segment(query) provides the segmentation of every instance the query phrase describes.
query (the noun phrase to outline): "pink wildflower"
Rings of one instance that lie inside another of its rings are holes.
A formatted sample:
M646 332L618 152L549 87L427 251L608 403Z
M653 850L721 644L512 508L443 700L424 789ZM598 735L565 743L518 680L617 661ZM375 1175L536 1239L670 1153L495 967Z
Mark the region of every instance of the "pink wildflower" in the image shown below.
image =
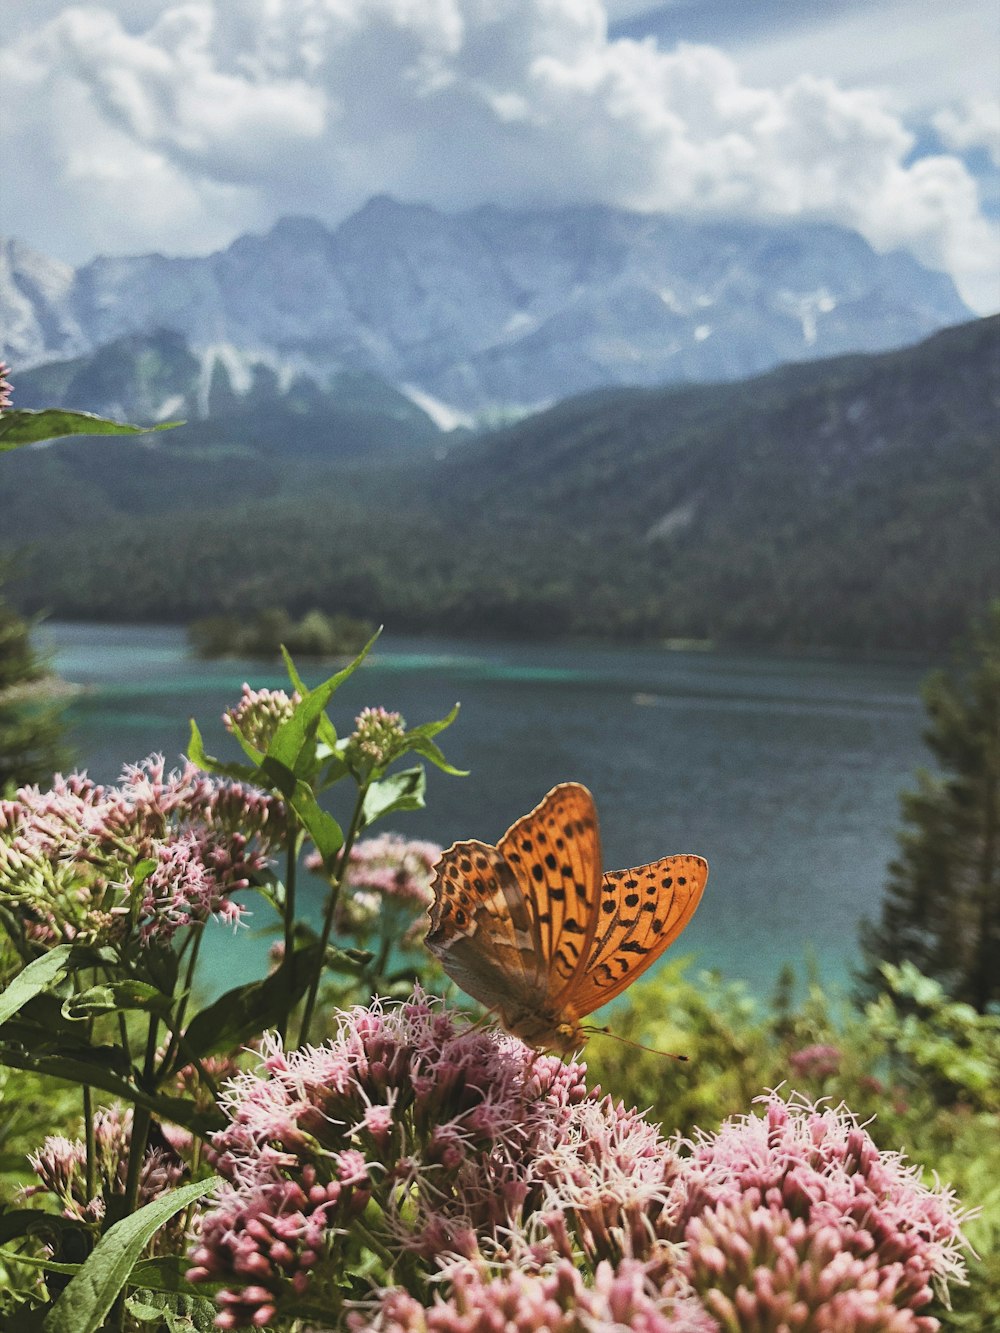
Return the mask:
M538 1206L549 1244L567 1258L581 1250L591 1264L605 1260L669 1258L664 1247L673 1230L672 1192L682 1164L674 1148L664 1140L660 1131L639 1112L609 1099L592 1099L575 1104L551 1146L540 1153L535 1168L546 1189Z
M61 1206L63 1216L96 1223L102 1219L111 1195L124 1195L131 1137L132 1112L113 1108L97 1111L94 1118L94 1129L98 1194L89 1198L86 1187L86 1145L81 1139L71 1140L63 1136L48 1136L39 1151L29 1157L30 1164L41 1182L22 1191L25 1197L44 1193L53 1196ZM147 1148L140 1173L138 1203L139 1207L176 1188L187 1174L187 1166L164 1137L161 1144Z
M349 740L345 750L345 758L348 763L363 771L382 768L390 762L400 750L405 736L405 724L401 714L378 707L365 707L356 719L355 730Z
M794 1052L789 1057L790 1068L797 1076L820 1080L838 1074L843 1054L837 1047L829 1044L814 1044Z
M344 883L352 889L373 891L384 897L397 899L421 909L430 905L433 896L430 887L434 867L441 854L442 848L436 843L407 839L397 834L388 832L381 835L361 840L351 850Z
M899 1154L882 1152L847 1110L820 1109L804 1101L786 1103L772 1093L763 1117L751 1115L726 1122L717 1134L693 1143L677 1190L676 1238L687 1242L681 1268L723 1325L768 1330L800 1326L827 1333L851 1327L890 1333L933 1333L938 1321L916 1313L932 1300L934 1286L963 1277L961 1218L950 1192L925 1187L917 1167L906 1165Z
M380 931L405 947L417 946L426 928L423 910L432 900L430 885L434 867L441 853L440 845L427 841L409 840L398 834L389 832L357 842L352 848L343 881L345 892L339 897L335 922L338 932L352 934L362 941ZM322 859L317 852L306 857L306 867L317 872L322 869Z
M178 928L203 920L213 912L235 922L242 911L229 897L267 867L270 855L286 835L287 819L281 802L244 785L218 782L191 765L167 774L162 756L154 755L141 764L126 767L118 786L103 788L82 774L57 775L49 792L23 787L12 800L0 802L0 900L15 908L29 938L45 945L67 940L119 941L128 929L136 865L145 860L156 864L143 885L140 915L141 941L169 940Z
M693 1298L652 1284L642 1264L626 1259L616 1268L608 1263L598 1264L593 1285L587 1286L580 1272L567 1260L562 1260L549 1272L512 1271L501 1277L492 1277L471 1266L455 1274L450 1292L427 1306L398 1289L385 1294L374 1317L354 1315L348 1325L358 1333L371 1329L375 1333L533 1333L543 1329L553 1333L620 1333L625 1329L641 1333L715 1333L719 1326Z
M329 1261L352 1262L359 1242L343 1232L348 1221L374 1194L383 1219L382 1243L398 1253L409 1249L429 1258L441 1253L475 1254L479 1237L500 1237L519 1214L532 1181L537 1145L550 1140L586 1093L580 1067L532 1054L512 1037L460 1027L461 1018L418 992L407 1004L354 1009L342 1015L337 1035L323 1046L285 1053L273 1038L265 1047L263 1069L236 1076L223 1097L232 1124L213 1139L214 1165L227 1182L216 1209L205 1218L191 1279L226 1281L224 1328L271 1317L263 1312L280 1308L282 1297L322 1282ZM280 1232L280 1263L273 1251Z
M184 832L176 840L158 845L156 868L147 876L142 885L140 940L147 942L153 938L167 943L178 929L203 921L213 914L233 925L240 924L244 909L227 895L234 890L248 886L245 878L232 879L222 866L210 866L214 851L206 849L192 833Z
M301 702L301 697L296 690L290 697L284 690L253 689L244 681L241 699L237 706L226 710L221 717L228 731L240 733L247 742L265 753L279 726L291 717L296 705Z
M10 367L4 362L0 360L0 413L10 407L12 399L12 386L8 377L10 372Z

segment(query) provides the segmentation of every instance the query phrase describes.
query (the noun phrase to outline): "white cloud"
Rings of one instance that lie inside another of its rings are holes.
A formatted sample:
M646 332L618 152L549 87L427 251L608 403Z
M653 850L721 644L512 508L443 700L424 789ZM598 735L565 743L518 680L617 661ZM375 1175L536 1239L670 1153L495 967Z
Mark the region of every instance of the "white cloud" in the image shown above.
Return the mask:
M943 108L935 115L932 122L946 147L962 153L981 148L985 149L994 165L1000 168L1000 99L984 97L967 100L963 105Z
M830 219L856 228L880 249L906 245L926 263L950 271L970 305L997 308L1000 241L981 211L974 180L957 156L909 158L915 141L883 96L842 88L830 79L799 75L770 88L749 85L732 59L710 46L683 46L663 52L652 41L608 40L606 10L598 0L180 0L137 22L135 6L119 5L65 9L10 44L0 62L9 138L5 161L25 164L7 224L31 242L58 253L147 248L206 251L287 211L312 213L333 222L379 190L452 208L486 201L539 204L589 199L645 209Z

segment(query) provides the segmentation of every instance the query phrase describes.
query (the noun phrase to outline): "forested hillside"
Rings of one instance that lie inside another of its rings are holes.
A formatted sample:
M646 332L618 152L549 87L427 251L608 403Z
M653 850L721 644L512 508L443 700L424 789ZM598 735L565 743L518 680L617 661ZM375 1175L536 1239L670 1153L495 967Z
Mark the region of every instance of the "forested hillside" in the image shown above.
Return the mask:
M57 504L63 533L22 554L16 593L24 606L66 616L163 620L282 604L295 614L314 607L383 619L395 629L459 633L697 638L768 645L921 651L951 640L1000 588L1000 445L1000 319L960 325L902 352L791 366L744 383L665 390L622 390L575 399L499 433L414 452L403 462L390 452L366 467L311 463L301 469L294 434L264 454L208 448L197 498L155 473L161 517L108 518L60 490L45 492L44 468L101 470L110 445L89 440L62 445L4 463L4 484L22 509L29 501L21 465L48 520ZM263 495L258 487L267 467L300 479Z

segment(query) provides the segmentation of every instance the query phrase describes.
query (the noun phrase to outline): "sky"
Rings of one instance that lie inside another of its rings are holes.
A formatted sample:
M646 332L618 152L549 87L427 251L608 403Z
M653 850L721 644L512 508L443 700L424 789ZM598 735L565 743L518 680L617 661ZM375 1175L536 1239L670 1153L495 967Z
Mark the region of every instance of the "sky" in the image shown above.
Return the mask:
M206 254L287 214L308 214L334 225L378 192L448 210L489 202L518 208L594 202L689 216L833 221L857 230L879 251L906 248L926 265L950 273L968 305L980 314L1000 310L1000 9L995 0L673 0L656 5L630 0L130 0L71 5L54 0L0 0L4 41L0 56L0 231L74 265L101 253Z

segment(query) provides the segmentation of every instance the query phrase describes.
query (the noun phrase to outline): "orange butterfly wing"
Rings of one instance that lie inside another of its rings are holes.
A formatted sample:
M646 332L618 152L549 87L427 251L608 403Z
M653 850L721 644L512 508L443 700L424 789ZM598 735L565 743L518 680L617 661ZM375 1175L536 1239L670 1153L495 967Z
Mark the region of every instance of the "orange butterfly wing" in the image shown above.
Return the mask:
M497 845L497 850L516 876L536 929L540 956L548 975L538 998L558 1005L561 997L583 970L592 950L599 922L601 854L597 817L592 795L581 783L562 783L553 788L532 811L515 822Z
M665 857L648 865L604 874L598 925L586 964L559 1000L571 1020L581 1018L618 996L652 965L681 934L696 910L708 879L708 864L703 858L691 855Z
M436 866L432 887L435 897L430 909L430 928L424 942L459 987L490 1009L498 1010L512 999L527 1000L545 991L546 966L539 944L537 924L515 874L498 849L477 841L456 842L443 853Z
M458 842L444 852L436 867L427 946L441 961L447 973L466 993L500 1015L506 1026L539 1047L557 1044L562 1036L560 1025L573 1027L579 1019L616 997L655 962L684 929L698 905L707 880L708 864L698 856L673 856L636 868L600 875L601 853L596 811L590 791L578 783L565 783L553 788L533 810L515 822L495 847L476 841Z

